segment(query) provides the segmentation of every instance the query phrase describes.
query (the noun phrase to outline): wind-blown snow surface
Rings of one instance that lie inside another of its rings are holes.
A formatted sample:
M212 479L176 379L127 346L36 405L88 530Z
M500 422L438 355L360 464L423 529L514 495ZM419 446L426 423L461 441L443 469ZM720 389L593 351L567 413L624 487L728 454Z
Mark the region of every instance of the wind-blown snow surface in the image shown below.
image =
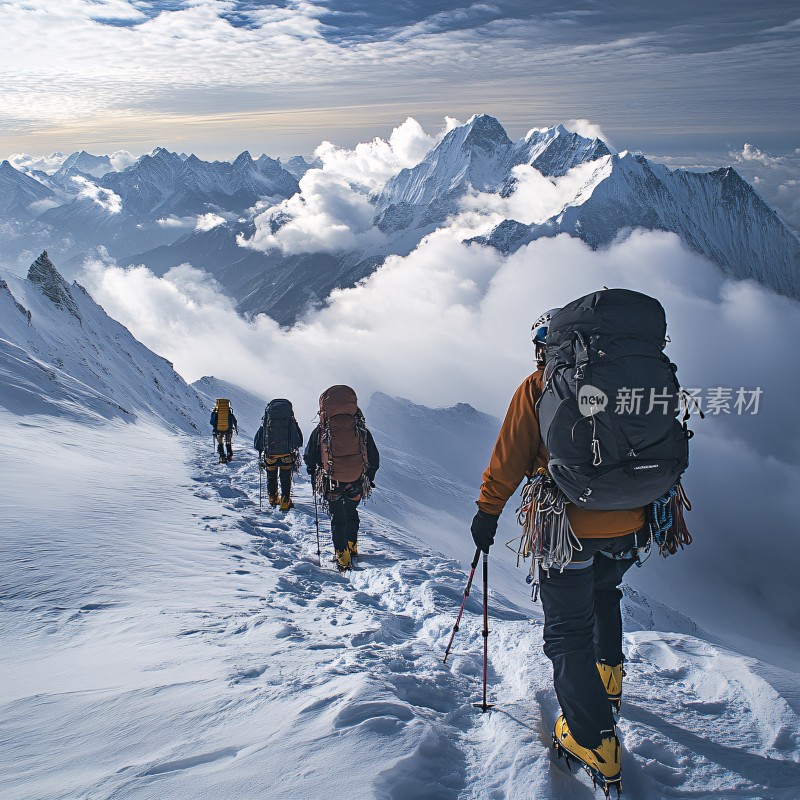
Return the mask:
M541 617L520 582L491 593L490 694L498 709L484 716L469 705L480 694L480 593L474 591L449 664L441 660L466 577L463 566L444 554L435 528L405 529L374 512L377 502L362 513L361 560L349 577L336 574L328 564L327 522L322 519L323 565L318 567L313 506L307 482L295 487L296 508L286 515L258 508L258 473L253 459L238 452L232 465L215 465L207 440L172 434L148 423L107 422L93 428L64 418L0 415L0 459L12 464L1 495L3 560L0 670L0 794L5 798L328 798L590 798L593 794L584 776L569 776L547 745L557 709L548 663L541 651ZM714 642L684 617L632 592L626 601L628 672L621 730L625 794L634 798L796 798L800 775L797 675L755 661Z

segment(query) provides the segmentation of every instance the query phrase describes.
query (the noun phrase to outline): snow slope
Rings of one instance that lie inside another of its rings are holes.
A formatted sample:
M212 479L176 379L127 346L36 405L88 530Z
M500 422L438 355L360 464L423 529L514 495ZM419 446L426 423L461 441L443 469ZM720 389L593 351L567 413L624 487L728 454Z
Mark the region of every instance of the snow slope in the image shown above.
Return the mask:
M203 397L101 310L76 284L67 285L43 253L24 280L9 278L0 288L0 458L6 466L0 499L0 796L14 800L98 800L102 798L319 799L335 796L384 799L589 798L592 792L583 776L568 775L547 744L557 711L549 664L541 650L541 615L502 541L515 529L509 513L491 558L489 693L498 708L485 716L471 708L481 689L480 590L472 593L450 662L441 660L466 580L465 564L474 551L467 530L476 485L499 422L465 405L435 410L377 393L365 410L383 457L374 497L362 512L361 559L349 576L331 570L327 519L321 517L322 561L318 561L313 497L304 477L295 485L295 509L285 515L259 506L260 475L248 440L240 439L232 465L218 465L208 442L206 398L229 393L243 418L260 415L263 402L213 378L200 379ZM621 727L625 796L636 798L733 798L795 800L800 783L799 672L773 662L751 640L739 650L639 589L639 569L624 604L628 674ZM781 647L790 665L797 664L797 642ZM640 572L664 571L657 558Z
M68 285L44 252L31 267L27 280L0 274L0 373L3 383L0 406L16 414L44 413L86 420L121 418L131 422L143 415L186 431L196 431L207 422L207 414L200 398L173 369L167 360L154 354L135 339L125 327L109 317L78 283Z
M323 567L317 565L313 507L307 482L296 486L296 508L286 515L258 508L258 476L253 459L238 456L231 465L214 465L201 437L176 436L146 422L128 426L116 420L95 428L39 415L22 419L1 413L0 457L15 464L1 495L3 560L0 670L0 795L9 800L71 798L330 798L551 798L561 800L594 796L584 776L570 776L549 749L549 732L557 712L548 663L541 651L541 617L524 595L491 592L490 697L498 708L485 716L470 706L480 693L480 592L473 593L449 664L441 660L466 577L463 565L440 552L435 530L407 530L377 515L370 504L362 514L361 561L348 577L331 571L323 519ZM795 674L763 666L707 639L688 620L635 593L626 598L628 671L621 729L625 797L790 800L800 784L800 733Z

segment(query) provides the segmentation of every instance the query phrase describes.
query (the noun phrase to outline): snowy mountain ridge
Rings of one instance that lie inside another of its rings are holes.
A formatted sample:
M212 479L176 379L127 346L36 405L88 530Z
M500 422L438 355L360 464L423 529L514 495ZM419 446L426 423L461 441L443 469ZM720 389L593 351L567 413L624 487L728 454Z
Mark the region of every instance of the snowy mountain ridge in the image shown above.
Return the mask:
M533 129L521 140L513 143L497 119L487 115L478 115L449 132L416 167L405 169L389 180L376 199L376 212L379 227L387 228L386 219L413 208L412 218L405 227L421 226L442 221L458 210L458 200L470 190L493 193L513 191L511 169L522 164L529 164L543 174L552 177L562 176L574 167L610 154L605 144L597 139L591 140L569 131L561 125L543 129Z
M612 154L604 142L568 131L562 126L533 130L514 143L494 117L479 115L449 131L414 167L403 169L371 197L379 243L363 249L339 252L285 253L275 247L265 252L241 246L241 239L251 240L258 219L246 218L220 225L209 248L207 231L192 231L177 241L126 258L123 262L151 265L159 274L187 260L211 271L247 314L266 312L282 324L292 324L309 308L323 302L333 289L351 286L376 270L388 255L406 256L427 236L467 209L488 220L486 197L513 199L521 187L518 168L529 167L554 184L567 175L579 176L560 184L561 204L540 219L515 219L512 212L492 230L465 239L510 254L531 241L564 233L581 239L595 249L605 247L636 229L673 231L691 249L712 260L725 274L738 279L753 279L786 296L800 298L800 239L732 168L704 173L669 169L636 153ZM285 214L270 217L271 233L290 220Z
M47 414L94 422L118 418L131 422L143 417L185 432L197 432L206 422L207 412L203 400L172 368L171 364L139 343L126 328L110 318L79 284L68 285L44 252L31 266L26 280L5 274L0 281L0 373L4 385L0 405L18 415Z
M99 245L122 264L144 264L160 275L185 261L210 271L246 314L268 313L282 324L292 324L307 311L323 303L335 288L351 287L375 271L389 255L406 256L428 235L468 209L487 221L465 240L511 253L530 242L564 233L599 249L637 229L674 232L691 249L712 260L727 275L737 279L753 279L779 293L800 300L800 239L732 168L700 172L671 170L636 153L612 154L604 142L568 131L563 125L531 130L521 139L513 142L497 119L482 113L448 131L414 167L402 169L371 195L352 185L374 209L374 226L364 246L333 252L286 252L274 245L265 252L252 245L257 225L269 223L276 230L290 221L281 204L299 191L298 179L325 165L297 157L284 164L263 154L255 161L246 150L232 162L210 162L158 148L123 170L92 176L105 166L86 154L70 155L60 173L38 181L7 164L0 166L0 188L5 188L5 213L0 206L0 248L24 259L46 239L52 252L62 254L67 271L76 274ZM580 186L561 182L559 207L538 218L523 211L521 199L496 223L498 198L521 198L520 168L528 168L554 184L567 175L589 176Z
M17 170L7 161L0 165L0 257L9 262L28 258L46 241L52 253L75 274L77 266L89 252L101 246L118 257L177 240L202 217L210 214L236 220L261 199L270 198L274 203L298 191L297 179L282 167L280 161L262 156L255 162L246 150L231 162L211 162L157 148L120 171L113 170L109 156L95 156L81 151L66 158L61 167L50 175L38 170Z
M752 279L794 299L800 298L800 240L761 199L752 187L731 168L704 173L668 169L662 165L652 163L640 154L624 152L600 158L590 178L560 212L543 223L527 225L511 220L503 221L491 234L474 239L509 254L532 241L564 233L582 239L594 249L609 245L627 228L670 231L678 234L689 247L719 265L725 274L738 279Z

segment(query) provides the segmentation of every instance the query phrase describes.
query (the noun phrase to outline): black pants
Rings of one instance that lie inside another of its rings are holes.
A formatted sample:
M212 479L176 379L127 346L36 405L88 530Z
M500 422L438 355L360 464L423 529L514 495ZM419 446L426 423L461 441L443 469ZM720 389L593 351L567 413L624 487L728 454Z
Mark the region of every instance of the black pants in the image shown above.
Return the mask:
M360 521L357 508L361 498L361 487L356 484L350 484L336 491L328 492L328 499L331 521L331 532L334 547L336 551L343 551L347 549L348 542L357 542Z
M606 692L595 663L602 660L611 667L622 662L622 624L620 606L622 595L619 586L625 573L636 562L630 547L644 545L649 537L648 530L636 533L608 539L582 539L583 550L574 554L573 562L561 573L555 568L541 575L541 598L545 616L544 633L544 651L553 664L555 691L571 732L578 744L593 749L614 730L614 722ZM628 558L616 560L613 556L628 553Z
M269 495L278 495L278 481L280 478L280 484L281 496L286 497L290 496L292 481L292 474L295 459L293 455L265 456L265 463L267 475L267 491Z

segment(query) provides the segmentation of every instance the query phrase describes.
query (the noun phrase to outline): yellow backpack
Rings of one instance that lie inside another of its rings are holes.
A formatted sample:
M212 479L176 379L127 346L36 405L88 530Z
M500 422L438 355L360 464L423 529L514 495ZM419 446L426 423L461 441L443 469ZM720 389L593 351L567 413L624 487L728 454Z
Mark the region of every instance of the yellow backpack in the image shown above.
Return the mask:
M221 398L216 400L215 409L217 416L216 430L219 432L227 432L230 426L229 415L230 401L227 399Z

